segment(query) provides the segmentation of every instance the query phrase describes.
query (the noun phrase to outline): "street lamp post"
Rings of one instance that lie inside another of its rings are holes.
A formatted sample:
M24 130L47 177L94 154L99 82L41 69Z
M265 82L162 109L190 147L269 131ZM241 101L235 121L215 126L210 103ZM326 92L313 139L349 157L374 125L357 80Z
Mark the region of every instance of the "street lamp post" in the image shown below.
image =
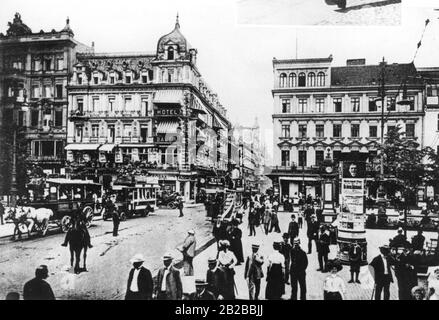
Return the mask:
M381 64L380 87L379 89L381 105L381 130L380 141L381 145L380 164L380 182L377 194L377 204L385 204L384 189L384 154L383 150L384 144L384 123L385 119L384 115L385 93L385 70L386 62L383 56L383 60Z

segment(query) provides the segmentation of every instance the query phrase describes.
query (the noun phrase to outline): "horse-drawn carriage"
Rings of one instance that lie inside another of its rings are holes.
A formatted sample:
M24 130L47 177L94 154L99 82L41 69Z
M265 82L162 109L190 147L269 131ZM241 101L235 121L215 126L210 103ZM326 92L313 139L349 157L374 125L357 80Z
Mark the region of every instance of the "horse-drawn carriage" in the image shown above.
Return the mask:
M98 205L97 200L103 190L100 184L85 180L72 180L61 178L58 179L40 179L31 181L27 186L28 190L28 199L23 201L22 205L17 207L14 211L16 226L19 232L29 232L37 231L40 235L44 236L51 225L55 225L65 232L71 228L72 220L80 210L88 228L94 216L100 213L100 209Z

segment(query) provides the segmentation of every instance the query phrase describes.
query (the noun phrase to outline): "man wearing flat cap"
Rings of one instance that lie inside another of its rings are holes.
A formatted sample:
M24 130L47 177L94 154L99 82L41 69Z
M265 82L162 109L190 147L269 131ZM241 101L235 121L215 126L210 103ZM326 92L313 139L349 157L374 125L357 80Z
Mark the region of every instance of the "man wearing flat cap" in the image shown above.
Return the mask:
M207 282L201 279L197 279L195 280L196 292L191 294L189 298L191 300L216 300L214 294L206 289L208 284Z
M172 255L170 253L166 253L163 257L163 261L164 265L159 271L156 280L154 292L155 297L159 300L181 300L182 296L182 283L179 271L173 267L172 263L173 259Z
M150 271L146 267L142 266L145 260L142 254L136 254L130 261L134 267L130 271L128 279L127 289L126 293L125 300L151 300L153 292L153 279Z
M55 300L55 298L52 290L50 284L45 281L48 277L48 269L46 265L40 265L35 271L35 278L29 281L24 285L23 294L23 300Z
M208 259L208 269L206 274L207 290L213 293L215 297L215 299L222 300L224 295L224 289L226 286L226 280L224 271L218 267L218 263L216 258L212 257Z
M375 278L375 283L376 287L375 292L375 300L381 300L381 294L384 290L384 300L390 300L390 284L394 281L391 272L390 263L388 256L390 252L389 246L382 246L378 249L380 249L380 254L374 258L370 264L374 268Z
M293 242L293 247L291 251L291 263L290 270L288 270L291 276L291 300L297 300L297 295L298 283L300 286L300 300L306 300L306 271L308 264L308 260L307 255L300 246L300 239L296 238Z
M258 300L259 297L261 280L264 276L263 272L262 267L264 260L263 256L259 252L259 244L252 244L252 254L247 257L245 265L244 277L247 281L249 292L249 300Z

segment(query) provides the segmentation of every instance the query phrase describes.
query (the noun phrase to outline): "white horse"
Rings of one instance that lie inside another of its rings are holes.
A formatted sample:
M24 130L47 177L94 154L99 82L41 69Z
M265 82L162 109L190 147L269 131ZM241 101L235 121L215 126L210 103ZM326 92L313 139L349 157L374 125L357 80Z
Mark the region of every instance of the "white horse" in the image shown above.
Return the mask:
M39 232L44 236L47 230L50 218L54 215L53 211L51 209L43 208L36 209L33 207L22 207L18 207L15 213L15 217L14 222L16 225L16 230L18 230L19 237L21 237L21 233L19 227L23 224L27 226L28 236L30 236L35 226ZM15 229L14 234L13 238L15 238Z

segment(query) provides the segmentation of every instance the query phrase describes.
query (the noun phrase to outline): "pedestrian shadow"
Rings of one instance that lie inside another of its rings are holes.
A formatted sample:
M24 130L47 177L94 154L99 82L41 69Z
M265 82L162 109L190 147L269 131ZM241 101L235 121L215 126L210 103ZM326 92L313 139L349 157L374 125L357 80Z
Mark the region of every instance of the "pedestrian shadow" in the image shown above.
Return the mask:
M376 2L372 2L359 5L348 7L344 9L338 9L334 11L345 13L352 11L359 10L369 7L381 7L398 3L401 3L402 0L384 0L382 1Z

